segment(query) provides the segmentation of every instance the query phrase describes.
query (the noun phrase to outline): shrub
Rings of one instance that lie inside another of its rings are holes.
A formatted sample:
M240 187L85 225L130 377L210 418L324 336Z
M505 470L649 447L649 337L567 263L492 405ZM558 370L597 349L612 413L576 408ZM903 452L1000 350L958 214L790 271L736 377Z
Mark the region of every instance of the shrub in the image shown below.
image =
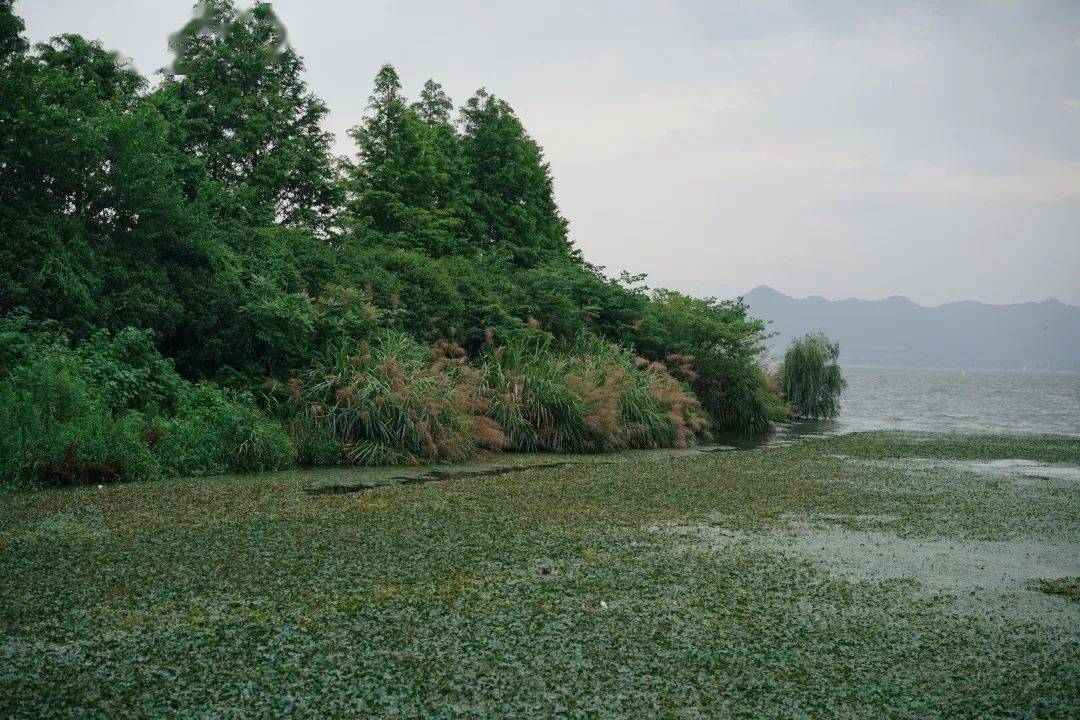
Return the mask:
M27 354L37 345L55 342L61 339L55 332L49 332L33 322L25 308L16 308L15 310L0 316L0 378L6 376L10 371L23 362Z
M171 476L194 476L218 474L229 472L254 472L287 468L293 464L295 452L288 435L279 423L263 415L247 393L232 394L211 382L200 382L181 403L177 415L162 425L163 435L153 448L165 473Z
M101 390L110 408L115 410L130 409L141 410L170 410L175 408L187 390L187 385L175 371L172 361L161 356L154 344L150 331L127 327L112 337L102 329L77 346L76 353L83 371Z
M567 262L555 262L516 272L512 279L522 290L525 313L536 317L553 335L574 338L593 332L613 340L622 339L623 334L641 315L647 300L644 295L625 288L619 281L604 277L602 269L586 264Z
M336 438L330 426L306 413L300 412L289 418L285 427L295 449L297 463L303 466L334 466L341 465L345 459L341 442Z
M687 446L707 425L694 397L658 363L637 362L629 351L616 345L609 345L594 336L586 336L567 352L557 352L546 333L524 333L511 338L507 345L489 352L483 364L486 385L494 391L488 413L506 433L511 448L524 451L591 452L632 448Z
M374 344L365 341L353 348L341 344L330 349L323 361L299 378L292 379L284 386L295 408L309 417L309 421L325 426L339 442L348 461L358 465L405 464L431 460L459 460L473 456L479 447L503 447L505 439L497 428L478 417L487 406L484 389L478 384L479 376L467 363L462 349L446 341L431 349L402 333L387 331L376 337Z
M810 333L803 337L793 339L785 354L779 373L781 389L796 415L807 418L834 418L840 414L840 398L846 383L838 363L839 343L831 343L823 333Z
M783 416L783 404L769 385L760 363L766 337L763 322L747 317L747 307L740 301L722 301L694 298L674 291L660 289L653 292L639 327L632 334L633 343L645 357L658 361L678 358L670 364L676 376L690 383L703 408L710 414L715 429L721 431L762 432L768 429L769 423Z
M782 420L786 417L783 401L771 387L764 369L752 358L737 358L729 360L722 360L710 365L704 376L712 379L712 382L701 381L694 384L702 405L710 411L714 425L718 430L745 433L761 433L767 431L771 422Z
M0 384L0 483L20 488L39 483L67 484L113 480L142 480L159 476L158 466L144 440L144 418L136 412L124 411L114 417L109 400L102 387L88 377L77 355L60 342L34 346Z

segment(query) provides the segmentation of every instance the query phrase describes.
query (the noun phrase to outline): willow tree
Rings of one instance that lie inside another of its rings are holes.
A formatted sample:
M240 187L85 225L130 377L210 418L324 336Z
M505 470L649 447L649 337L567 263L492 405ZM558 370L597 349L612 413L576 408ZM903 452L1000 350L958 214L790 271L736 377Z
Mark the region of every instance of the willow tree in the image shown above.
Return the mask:
M839 343L831 342L823 333L817 332L793 339L785 354L779 373L781 388L796 416L813 419L838 417L840 410L840 397L847 383L838 364Z

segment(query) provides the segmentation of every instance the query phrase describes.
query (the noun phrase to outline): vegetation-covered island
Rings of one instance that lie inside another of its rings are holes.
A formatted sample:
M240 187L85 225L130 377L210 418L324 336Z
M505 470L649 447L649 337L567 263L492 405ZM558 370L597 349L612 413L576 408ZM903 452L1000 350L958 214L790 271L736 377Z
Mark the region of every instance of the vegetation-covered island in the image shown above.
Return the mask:
M356 162L332 156L332 138L320 125L328 109L304 84L302 61L267 3L241 13L229 2L212 2L171 40L176 63L154 86L98 43L70 34L29 49L9 2L3 3L0 220L0 475L5 485L151 478L287 468L293 465L367 465L465 459L489 450L577 452L685 446L713 430L761 431L788 409L760 366L765 323L748 317L745 305L644 288L641 277L608 278L576 252L552 195L552 176L539 147L506 102L481 89L455 113L451 100L433 80L410 102L392 66L378 69L367 113L351 131Z
M609 277L575 250L555 201L544 155L507 102L481 89L457 109L434 80L407 97L393 66L378 69L367 114L354 125L355 160L337 158L322 124L328 109L305 85L302 61L267 3L240 12L229 0L209 0L171 40L176 62L153 84L97 42L68 34L31 48L10 0L0 0L0 717L473 717L1069 717L1080 709L1080 438L859 433L746 452L699 452L689 447L719 432L759 433L787 417L835 417L843 384L836 345L816 334L795 341L774 374L762 368L767 327L739 300L702 299L644 285L644 276Z

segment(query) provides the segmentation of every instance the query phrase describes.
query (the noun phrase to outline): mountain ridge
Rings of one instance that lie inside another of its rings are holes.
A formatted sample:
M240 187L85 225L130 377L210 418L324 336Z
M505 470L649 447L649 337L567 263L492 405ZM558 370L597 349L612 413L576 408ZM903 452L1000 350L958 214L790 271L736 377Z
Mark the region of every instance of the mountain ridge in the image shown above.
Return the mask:
M776 333L768 343L771 354L779 356L792 338L819 329L841 344L841 362L870 365L983 369L1032 369L1080 371L1080 308L1053 298L1009 304L993 304L970 300L954 301L934 306L923 306L903 296L895 295L873 301L854 297L831 301L818 295L795 298L764 284L743 295L752 316L770 321L769 330Z
M785 293L765 284L761 284L740 296L744 298L761 293L768 292L789 300L802 301L821 301L832 304L853 302L866 303L884 303L892 301L899 301L926 310L932 310L959 304L975 305L996 308L1035 305L1063 305L1067 307L1080 309L1080 306L1073 305L1062 301L1056 297L1050 297L1043 300L1031 300L1015 303L991 303L974 300L956 300L934 305L923 305L903 295L891 295L885 298L869 299L851 296L835 300L830 300L820 295L811 295L799 298Z

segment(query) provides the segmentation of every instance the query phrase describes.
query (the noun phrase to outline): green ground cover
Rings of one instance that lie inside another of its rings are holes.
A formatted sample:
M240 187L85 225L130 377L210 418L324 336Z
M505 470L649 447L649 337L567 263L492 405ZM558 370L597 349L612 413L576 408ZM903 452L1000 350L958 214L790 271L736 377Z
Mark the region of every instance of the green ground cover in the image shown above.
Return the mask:
M631 452L603 456L497 456L487 465L453 466L454 477L430 476L430 468L304 471L14 493L0 497L0 717L199 717L340 716L455 717L1068 717L1080 709L1080 603L1038 590L1042 581L1080 576L1080 483L1068 476L977 466L968 460L1021 459L1080 465L1080 439L870 433L820 440L786 448L717 454L682 451ZM314 488L365 483L377 486L343 494L312 494ZM513 467L518 471L467 477L465 471ZM418 476L440 481L408 484L394 478Z

